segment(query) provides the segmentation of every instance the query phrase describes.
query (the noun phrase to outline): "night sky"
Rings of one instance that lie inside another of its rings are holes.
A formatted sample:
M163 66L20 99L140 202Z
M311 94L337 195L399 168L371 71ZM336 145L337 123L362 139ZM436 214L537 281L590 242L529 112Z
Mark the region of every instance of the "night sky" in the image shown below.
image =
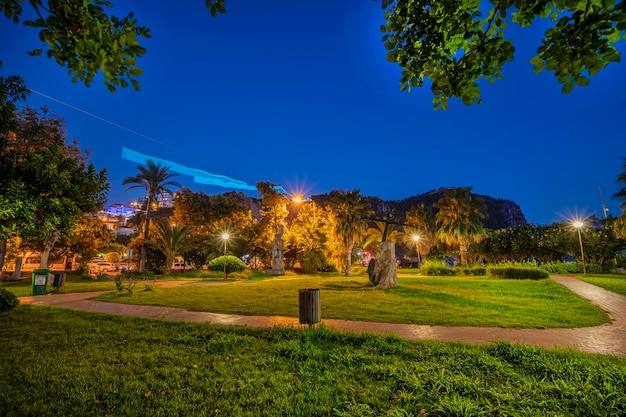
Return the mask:
M599 185L610 213L618 214L618 202L610 197L619 189L616 179L622 169L622 157L626 156L626 64L612 64L591 81L591 85L564 96L552 73L533 74L530 60L539 44L544 27L525 29L510 25L508 34L516 46L515 61L504 66L504 79L493 84L482 83L483 104L470 107L452 99L449 111L434 111L429 88L399 92L400 67L386 61L379 26L384 22L380 3L367 0L275 1L227 0L227 14L212 18L203 1L183 2L116 1L117 15L125 15L132 6L140 25L149 27L154 38L142 41L148 51L138 63L145 72L139 79L141 91L127 89L111 94L98 78L90 87L71 82L66 70L48 58L27 56L27 51L41 46L36 30L0 20L0 75L21 75L29 88L51 98L32 93L26 104L36 107L46 105L66 119L70 138L77 138L82 149L88 149L97 168L107 168L111 185L108 203L125 203L143 194L137 190L126 192L121 180L137 174L136 162L122 158L123 148L252 185L261 180L282 184L290 193L319 194L336 189L361 189L363 194L394 201L446 186L472 186L475 193L516 201L530 223L545 224L585 215L602 215ZM185 186L211 194L234 190L195 182L192 176L182 175L176 179Z

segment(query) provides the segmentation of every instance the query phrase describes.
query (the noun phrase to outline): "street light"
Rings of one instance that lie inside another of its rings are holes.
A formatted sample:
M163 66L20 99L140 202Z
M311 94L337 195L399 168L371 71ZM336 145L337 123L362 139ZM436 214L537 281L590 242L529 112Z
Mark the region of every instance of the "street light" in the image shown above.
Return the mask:
M226 259L227 243L227 242L230 236L228 233L223 233L222 236L221 236L224 241L223 263L224 267L224 279L227 279Z
M415 243L417 255L418 263L418 268L421 264L421 259L419 251L418 243L420 239L420 236L418 235L413 235L412 238Z
M578 220L573 223L573 226L577 229L580 247L581 256L582 260L583 268L583 273L586 274L586 269L584 255L582 239L581 235L581 231L580 231L583 226L584 225L582 221Z

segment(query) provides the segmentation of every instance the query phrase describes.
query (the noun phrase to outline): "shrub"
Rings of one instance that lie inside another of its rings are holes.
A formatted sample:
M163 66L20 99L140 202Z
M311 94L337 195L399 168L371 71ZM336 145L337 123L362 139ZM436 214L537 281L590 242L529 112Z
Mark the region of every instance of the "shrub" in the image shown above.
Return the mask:
M5 312L9 311L19 305L19 299L15 295L15 294L3 288L0 288L0 312Z
M214 271L224 271L224 262L226 265L226 273L239 272L245 270L245 265L243 261L237 257L233 256L222 256L214 259L209 262L207 266L209 270Z
M487 271L485 267L473 267L471 268L466 268L462 269L462 274L468 276L483 276L487 274Z
M429 261L424 264L421 268L421 273L430 276L453 276L457 275L457 270L453 268L447 266L445 262L439 261Z
M549 277L549 273L544 270L539 268L525 267L488 267L488 273L493 276L506 279L529 279L533 280L546 279Z

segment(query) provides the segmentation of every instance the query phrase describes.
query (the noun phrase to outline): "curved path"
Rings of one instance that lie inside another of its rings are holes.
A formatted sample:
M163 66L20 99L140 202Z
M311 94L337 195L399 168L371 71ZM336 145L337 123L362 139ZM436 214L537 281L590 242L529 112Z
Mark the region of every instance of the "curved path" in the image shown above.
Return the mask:
M552 279L603 309L609 315L611 322L600 326L568 329L512 329L492 327L455 327L422 325L364 322L330 319L322 319L325 325L338 330L367 331L380 334L391 333L403 338L413 340L424 340L457 341L473 343L487 343L502 340L547 348L556 347L565 347L591 353L611 354L622 356L626 355L626 297L603 289L568 276L553 276ZM177 308L133 305L95 301L87 299L103 292L92 292L23 297L19 300L24 304L44 305L84 311L179 321L204 322L215 324L257 327L287 326L300 327L298 318L278 316L246 316L205 312L195 312Z

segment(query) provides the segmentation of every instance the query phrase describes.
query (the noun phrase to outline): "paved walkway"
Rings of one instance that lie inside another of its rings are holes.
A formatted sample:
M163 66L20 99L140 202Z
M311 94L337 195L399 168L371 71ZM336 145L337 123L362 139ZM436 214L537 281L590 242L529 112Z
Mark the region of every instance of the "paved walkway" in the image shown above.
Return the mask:
M567 276L552 276L553 280L571 290L606 311L611 319L610 323L593 327L569 329L512 329L488 327L458 327L362 322L331 319L322 319L325 325L338 330L367 331L380 334L391 333L410 340L422 340L431 339L443 341L457 341L473 343L486 343L504 340L547 348L556 347L566 347L592 353L611 354L621 356L626 356L626 297ZM87 300L101 292L22 297L19 300L24 304L44 305L77 310L177 321L204 322L215 324L257 327L288 326L299 327L298 318L275 316L246 316L205 312L195 312L177 308L133 305Z

